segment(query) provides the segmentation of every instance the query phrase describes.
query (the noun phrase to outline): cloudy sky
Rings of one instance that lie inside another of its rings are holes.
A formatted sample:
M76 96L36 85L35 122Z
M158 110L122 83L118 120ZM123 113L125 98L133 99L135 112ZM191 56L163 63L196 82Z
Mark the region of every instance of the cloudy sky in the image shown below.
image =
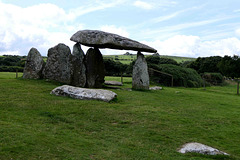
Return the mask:
M158 50L159 55L169 55L191 57L201 57L218 55L222 56L235 54L240 55L240 0L26 0L22 1L18 0L0 0L0 55L6 54L19 55L27 55L31 47L37 48L42 55L46 56L48 49L60 43L64 43L71 48L75 44L68 39L77 31L80 30L89 29L100 30L118 34L138 41L146 44ZM122 54L126 52L117 50L101 49L102 54ZM83 47L85 53L87 48ZM133 50L129 52L135 53Z

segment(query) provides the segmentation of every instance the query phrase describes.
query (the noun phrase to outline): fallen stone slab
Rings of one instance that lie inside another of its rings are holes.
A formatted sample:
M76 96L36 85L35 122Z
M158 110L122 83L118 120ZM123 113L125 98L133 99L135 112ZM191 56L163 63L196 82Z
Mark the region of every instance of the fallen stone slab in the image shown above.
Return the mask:
M112 100L117 97L117 94L113 92L108 90L98 89L90 89L75 87L67 85L62 85L64 86L60 86L52 90L50 94L56 95L59 96L65 96L77 99L86 100L99 100L103 101L108 102Z
M224 152L220 151L219 150L203 144L194 142L192 143L188 143L182 146L180 150L179 148L178 152L185 154L184 153L194 152L192 153L198 153L206 155L230 155Z
M131 39L120 36L119 35L101 31L97 30L81 30L77 32L69 39L71 40L79 43L86 46L100 48L108 48L112 49L129 50L141 51L146 52L155 53L158 51L157 50L153 48L141 43Z
M122 83L117 81L105 81L104 84L107 85L121 86L122 86Z
M162 90L162 87L156 86L152 87L150 87L149 90Z

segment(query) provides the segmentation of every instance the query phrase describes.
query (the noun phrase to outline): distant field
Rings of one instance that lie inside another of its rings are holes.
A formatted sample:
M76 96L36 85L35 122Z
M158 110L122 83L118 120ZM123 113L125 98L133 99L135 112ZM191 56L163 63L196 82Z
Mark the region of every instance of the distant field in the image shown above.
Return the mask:
M124 64L129 64L137 58L137 56L135 55L103 55L103 58L108 59L115 60L113 61L118 61ZM182 57L174 56L169 56L161 55L160 57L173 59L179 63L186 61L193 61L197 58ZM145 55L145 57L149 56L150 55Z

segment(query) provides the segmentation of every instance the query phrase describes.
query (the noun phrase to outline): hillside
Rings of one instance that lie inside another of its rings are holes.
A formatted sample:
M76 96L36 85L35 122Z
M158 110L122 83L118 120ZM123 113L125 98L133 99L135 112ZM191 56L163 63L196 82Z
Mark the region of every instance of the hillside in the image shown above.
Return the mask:
M134 54L132 55L103 55L103 58L108 59L115 60L113 61L118 61L124 64L129 64L138 57L135 57L138 55ZM160 55L160 57L173 59L174 60L178 62L179 63L186 61L194 61L196 58L183 57L173 56ZM145 57L149 56L150 55L145 55Z

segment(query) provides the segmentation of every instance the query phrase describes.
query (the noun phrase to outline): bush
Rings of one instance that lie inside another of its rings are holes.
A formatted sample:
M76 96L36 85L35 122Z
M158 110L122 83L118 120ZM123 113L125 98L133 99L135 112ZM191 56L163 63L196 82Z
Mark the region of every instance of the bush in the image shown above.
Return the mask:
M17 69L18 71L19 72L23 72L24 67L23 69L23 67L15 66L0 66L0 72L16 72Z
M193 87L201 87L203 83L203 81L201 77L195 70L190 68L186 68L170 64L163 64L161 65L149 65L149 68L154 68L152 69L158 70L165 73L173 75L173 84L174 86ZM150 80L152 80L166 86L171 86L171 76L159 73L157 73L157 72L150 76Z
M106 76L119 76L122 74L120 73L125 73L128 66L129 65L123 64L120 62L116 62L110 59L104 59L105 70L106 72Z
M177 61L174 60L169 58L161 58L158 56L150 56L146 57L146 60L148 64L158 64L156 65L161 64L169 64L178 65Z
M212 85L219 85L223 83L224 81L223 77L221 73L204 73L202 76L206 81L207 82L211 84Z

